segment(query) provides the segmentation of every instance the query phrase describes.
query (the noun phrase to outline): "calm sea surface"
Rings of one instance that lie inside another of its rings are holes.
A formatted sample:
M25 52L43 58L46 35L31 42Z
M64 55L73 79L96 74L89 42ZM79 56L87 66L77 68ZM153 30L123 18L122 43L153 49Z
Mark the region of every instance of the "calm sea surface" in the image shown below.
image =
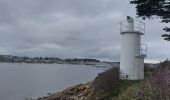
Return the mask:
M91 66L83 65L77 65L57 64L14 64L0 63L0 100L23 100L26 98L44 96L48 93L50 93L60 91L71 86L77 85L77 84L81 83L85 83L91 81L96 77L98 73L99 73L105 70L102 68L96 68Z

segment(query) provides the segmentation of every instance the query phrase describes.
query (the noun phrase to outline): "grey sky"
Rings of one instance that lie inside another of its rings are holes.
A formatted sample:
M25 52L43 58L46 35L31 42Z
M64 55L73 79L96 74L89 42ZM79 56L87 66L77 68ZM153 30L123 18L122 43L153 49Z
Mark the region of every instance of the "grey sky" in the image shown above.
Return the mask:
M127 15L134 17L136 17L135 12L135 5L130 5L128 0L0 0L0 49L1 53L5 54L9 54L21 56L31 56L29 57L38 56L61 57L86 57L111 59L118 60L120 51L120 37L119 22L125 19ZM163 33L162 29L165 25L159 23L159 20L146 20L146 34L143 38L143 42L148 45L148 60L157 60L164 59L170 57L170 42L165 41L159 36Z

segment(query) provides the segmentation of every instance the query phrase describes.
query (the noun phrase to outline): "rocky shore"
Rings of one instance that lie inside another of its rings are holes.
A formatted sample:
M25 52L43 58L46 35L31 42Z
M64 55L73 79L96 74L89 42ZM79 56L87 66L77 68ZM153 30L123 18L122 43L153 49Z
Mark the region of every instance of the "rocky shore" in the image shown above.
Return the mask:
M92 82L88 82L90 83L76 85L76 86L68 88L61 92L55 93L49 93L48 96L38 98L37 100L87 100L87 99L92 93Z

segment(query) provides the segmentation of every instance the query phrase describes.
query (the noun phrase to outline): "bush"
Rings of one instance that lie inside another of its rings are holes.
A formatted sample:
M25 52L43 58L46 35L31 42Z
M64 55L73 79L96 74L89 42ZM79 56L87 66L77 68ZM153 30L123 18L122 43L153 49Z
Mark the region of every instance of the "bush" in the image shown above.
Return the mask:
M119 69L118 67L114 67L110 69L105 71L105 72L98 74L98 75L93 82L94 87L93 89L93 93L96 94L98 93L96 92L102 92L107 94L112 93L113 95L117 95L120 89L119 78Z
M145 77L149 76L155 72L157 71L158 67L154 66L151 67L146 64L144 66L144 75Z
M160 63L158 71L153 73L144 80L142 87L140 91L140 100L170 100L170 65L169 61L165 61L165 62Z
M105 71L105 72L98 74L98 75L93 82L93 91L92 95L87 99L89 100L138 100L139 96L139 92L141 83L141 81L136 81L124 80L120 80L119 77L119 67L115 67L110 69Z

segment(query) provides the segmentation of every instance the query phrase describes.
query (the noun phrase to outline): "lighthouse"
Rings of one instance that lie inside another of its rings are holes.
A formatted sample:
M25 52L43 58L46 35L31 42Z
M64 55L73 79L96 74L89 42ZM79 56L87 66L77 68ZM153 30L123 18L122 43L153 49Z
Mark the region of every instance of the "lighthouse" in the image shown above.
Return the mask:
M128 15L126 20L121 22L120 28L121 40L121 46L120 63L120 77L121 79L132 80L140 80L144 78L144 58L146 57L147 51L147 46L143 44L141 44L141 36L145 34L145 24L143 22L139 21L135 21L132 17L129 16Z

